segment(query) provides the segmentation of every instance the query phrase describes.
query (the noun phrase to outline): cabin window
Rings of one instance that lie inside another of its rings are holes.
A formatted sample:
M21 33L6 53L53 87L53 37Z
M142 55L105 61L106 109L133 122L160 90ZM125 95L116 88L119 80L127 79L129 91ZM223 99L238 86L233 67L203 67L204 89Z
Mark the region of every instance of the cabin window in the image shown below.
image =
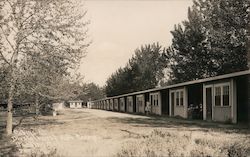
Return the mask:
M155 95L153 95L153 106L155 106Z
M150 95L150 102L152 106L159 106L159 94L157 93L152 93L154 94Z
M179 96L179 91L177 91L176 94L176 105L179 106L180 105Z
M223 86L223 106L229 106L229 86L227 85L225 86Z
M171 95L171 105L174 106L184 106L184 90L182 89L178 89L180 90L174 90L172 91L170 97Z
M184 101L183 103L184 99L183 100L184 95L183 93L185 92L181 91L180 91L180 106L183 106Z
M154 103L153 101L155 107L156 105L156 95L153 95Z
M220 87L215 87L215 106L221 106L221 87L219 86Z
M156 106L158 106L158 93L156 96Z
M156 106L156 95L153 95L154 104L152 105Z
M216 85L215 88L215 106L230 106L230 88L229 84L222 84L220 85Z

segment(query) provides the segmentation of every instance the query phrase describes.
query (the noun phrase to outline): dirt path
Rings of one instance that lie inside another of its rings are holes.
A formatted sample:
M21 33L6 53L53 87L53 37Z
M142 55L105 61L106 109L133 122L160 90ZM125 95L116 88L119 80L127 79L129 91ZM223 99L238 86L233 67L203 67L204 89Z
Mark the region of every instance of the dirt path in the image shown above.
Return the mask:
M24 123L22 127L17 128L14 132L13 140L17 145L21 155L25 156L47 154L63 156L115 156L119 152L120 152L124 144L148 137L155 129L162 130L174 133L178 132L182 132L183 135L192 135L192 137L215 136L223 138L223 140L249 137L248 133L245 134L233 129L227 130L215 127L207 126L202 127L179 120L166 119L158 117L151 117L135 115L90 109L66 109L59 115L55 117L47 116L42 117L37 121L30 119Z
M56 153L60 155L69 156L82 156L84 153L84 156L110 156L114 155L121 146L123 142L134 138L138 134L142 131L145 133L142 129L134 128L128 124L121 125L121 122L118 121L116 122L117 119L139 119L147 119L148 117L144 116L132 115L98 110L82 109L72 110L68 109L64 111L63 110L62 114L55 117L42 117L37 124L31 125L27 128L27 127L18 128L14 133L15 136L14 139L21 149L21 154L26 155L24 154L46 153L44 154L52 153Z

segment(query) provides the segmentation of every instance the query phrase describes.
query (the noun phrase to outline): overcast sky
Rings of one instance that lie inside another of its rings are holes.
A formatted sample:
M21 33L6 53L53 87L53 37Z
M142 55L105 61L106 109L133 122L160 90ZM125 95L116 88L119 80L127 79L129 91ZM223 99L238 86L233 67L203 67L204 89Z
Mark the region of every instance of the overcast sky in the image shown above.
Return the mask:
M85 81L89 82L93 82L101 86L103 86L108 77L120 67L124 67L128 60L134 54L134 50L142 45L157 42L166 47L170 45L172 37L170 31L174 29L174 24L177 24L186 19L187 19L187 8L192 5L192 0L131 0L127 1L123 0L90 0L85 2L85 6L88 11L88 17L91 21L89 28L89 35L93 42L89 48L87 56L83 59L80 67L80 71L85 77Z

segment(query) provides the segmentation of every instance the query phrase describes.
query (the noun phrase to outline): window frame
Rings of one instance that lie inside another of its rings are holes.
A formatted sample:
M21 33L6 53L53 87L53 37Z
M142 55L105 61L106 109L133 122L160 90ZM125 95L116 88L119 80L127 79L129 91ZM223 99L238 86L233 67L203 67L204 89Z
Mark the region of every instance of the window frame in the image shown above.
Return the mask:
M180 90L179 93L179 102L180 100L179 105L180 106L184 106L184 90ZM182 93L182 94L181 95L181 93Z
M180 93L178 89L175 93L176 106L180 106Z
M171 98L171 106L173 102L174 106L179 107L183 107L184 105L184 98L185 92L184 88L179 89L171 90L170 94ZM182 97L183 96L181 100L181 92L182 93L183 93ZM174 101L172 97L172 95L174 97ZM178 98L177 100L177 96L178 94ZM177 102L178 100L178 104Z
M216 107L231 107L231 98L230 100L231 96L231 89L230 82L225 82L227 83L223 83L215 84L214 86L214 90L213 88L214 92L214 101L213 106ZM223 99L225 98L223 96L224 92L224 87L225 87L228 86L228 105L224 105ZM215 103L216 91L217 86L218 87L220 88L220 105L216 105Z
M214 94L215 92L214 97L214 106L222 106L222 90L221 86L217 85L219 86L215 86L214 89ZM216 105L216 96L219 96L219 100L220 104L218 105ZM217 95L217 94L216 90L219 89L220 93L220 95Z
M160 93L158 92L154 92L156 93L150 93L150 100L151 106L154 106L159 107L160 102L159 104L160 97Z

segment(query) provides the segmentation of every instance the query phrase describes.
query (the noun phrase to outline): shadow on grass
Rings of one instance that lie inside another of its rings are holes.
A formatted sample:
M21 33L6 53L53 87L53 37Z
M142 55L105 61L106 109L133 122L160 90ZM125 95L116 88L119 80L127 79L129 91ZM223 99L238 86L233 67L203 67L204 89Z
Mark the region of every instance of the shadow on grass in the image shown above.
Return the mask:
M110 121L116 123L124 123L129 124L135 127L150 127L157 128L162 127L160 128L178 129L182 129L194 131L202 131L207 132L212 130L214 131L218 131L228 133L250 134L250 131L247 125L238 125L228 124L222 123L208 122L201 120L190 120L175 118L155 116L150 116L146 118L142 118L120 117L112 117L107 119Z
M37 119L33 117L29 117L27 118L19 125L18 126L14 126L14 128L18 128L20 126L23 128L32 128L37 127L51 125L49 126L57 125L61 125L65 123L66 122L60 122L55 119L49 119L37 118Z
M60 125L65 123L63 122L59 122L55 119L49 119L39 118L41 117L35 118L35 116L34 115L30 115L20 116L14 115L13 118L17 123L16 122L13 126L13 130L16 129L21 126L23 128L27 129L31 129L35 127L50 125ZM11 137L12 136L7 136L5 135L6 119L3 115L0 115L0 157L10 156L10 157L14 156L18 156L18 149L16 145L12 142ZM23 120L19 125L19 122L22 118Z
M19 127L19 126L26 127L32 127L48 125L60 125L65 123L63 122L59 122L55 119L45 119L42 117L37 117L33 115L26 115L20 116L14 115L13 118L13 130ZM6 124L5 120L0 120L0 128L5 128Z
M8 156L6 157L11 156L17 156L18 149L17 149L16 145L12 142L11 141L11 137L8 137L4 134L5 130L5 126L1 125L0 128L0 156L3 157L1 156L5 157Z

